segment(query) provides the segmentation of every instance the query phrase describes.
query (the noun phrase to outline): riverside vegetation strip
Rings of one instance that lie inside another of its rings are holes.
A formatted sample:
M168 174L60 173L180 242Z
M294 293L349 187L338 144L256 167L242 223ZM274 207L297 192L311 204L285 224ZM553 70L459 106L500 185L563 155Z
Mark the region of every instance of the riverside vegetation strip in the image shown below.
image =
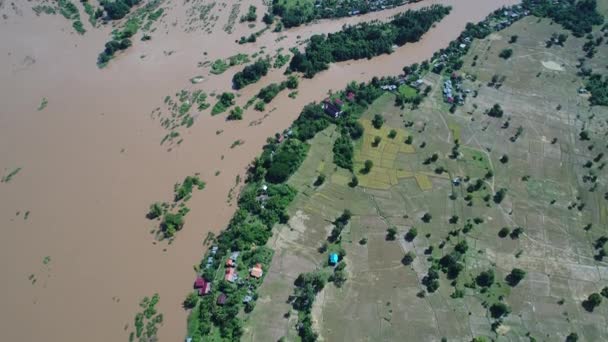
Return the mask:
M327 1L326 0L320 1L305 0L301 1L291 0L273 0L271 8L273 14L281 17L281 24L287 28L299 26L318 19L333 18L337 18L369 13L370 12L388 9L408 3L420 1L387 0L389 1L372 1L350 0L341 2Z
M264 255L270 254L267 245L273 226L278 225L279 229L287 229L286 223L292 219L287 212L289 205L302 191L306 192L305 197L310 197L318 188L327 187L323 183L325 177L318 176L312 188L313 178L309 177L319 168L313 167L306 177L298 171L305 160L318 156L309 154L309 140L317 137L332 124L341 140L334 156L334 160L351 160L353 164L361 163L365 160L358 159L352 148L348 148L348 140L358 146L372 140L356 141L363 133L370 134L362 128L358 118L367 110L378 113L391 107L391 95L397 103L397 96L385 93L384 87L398 83L399 79L388 77L359 85L353 84L335 96L343 99L351 92L355 101L347 104L338 120L328 117L320 105L314 104L306 106L289 131L279 138L270 138L261 157L255 160L249 172L246 185L239 200L239 208L228 227L214 242L215 252L209 253L199 267L199 274L213 284L213 292L200 298L190 296L189 307L193 308L188 322L188 336L199 342L206 336L212 340L235 340L240 338L244 332L242 318L249 320L253 304L249 300L245 306L245 314L241 313L243 297L250 295L256 300L260 281L253 281L246 278L246 268L252 264L250 254L263 251ZM482 217L476 217L464 220L464 229L450 229L445 238L440 236L431 241L431 231L423 238L438 244L438 248L427 247L428 253L419 251L429 259L416 265L416 272L427 272L417 279L428 290L417 293L422 298L439 290L440 284L450 283L440 274L461 279L452 283L454 289L452 300L457 301L464 295L485 300L483 315L487 312L488 326L475 331L484 335L508 333L511 322L509 314L513 309L506 303L512 291L497 280L497 273L490 264L485 268L463 271L463 267L472 267L463 262L473 256L466 234L483 234L480 227L485 221ZM405 68L407 74L415 79L406 78L407 82L416 81L426 75L435 81L432 85L437 86L463 68L465 58L470 62L471 58L465 56L473 43L509 26L524 16L522 11L538 9L539 2L525 2L523 9L516 7L505 10L518 15L516 19L505 17L503 10L498 11L478 25L470 24L462 35L447 48L435 54L433 59L422 64ZM315 295L323 290L328 279L344 283L347 272L330 277L325 271L304 274L297 278L295 294L292 298L295 310L299 311L297 318L297 332L303 341L313 341L318 338L312 324L312 309ZM456 158L473 155L476 164L485 165L475 172L491 181L497 171L487 159L482 151L470 152L471 147L460 147L460 128L453 123L446 124L454 136L448 144L416 142L420 137L403 136L394 128L375 145L379 148L384 146L384 139L403 139L402 145L416 143L419 149L447 147ZM241 269L243 282L231 283L223 280L223 261L233 250L248 254L247 259L236 258L237 263L246 265ZM338 169L335 176L337 183L356 189L358 185L357 178L365 178L368 174L376 178L377 165L367 167L367 173L354 166L352 171L348 170L349 162L339 162L345 164L347 169ZM501 203L508 192L498 188L495 195L483 181L478 191L473 187L473 192L482 191L479 197L475 194L466 202L481 201L480 210L489 203L493 196L486 196L486 192L493 194L494 210L502 210ZM429 152L430 156L421 164L435 167L434 173L446 183L451 183L450 168L438 155ZM505 276L507 285L517 287L527 275L525 270L514 268ZM433 96L434 111L441 107L446 114L452 108L445 105L442 96L427 92L427 96ZM396 240L396 233L404 228L401 221L398 227L386 227L386 241ZM436 225L436 216L428 212L419 214L423 223ZM410 228L405 239L408 244L420 238L417 230ZM410 89L403 89L400 107L414 96ZM399 262L409 265L421 259L410 253ZM415 179L423 187L428 188L428 175ZM216 300L221 293L229 299L221 305L216 304ZM598 305L597 296L589 297L589 307ZM389 323L393 309L388 301L386 313ZM525 234L525 229L516 229L519 233L512 240L516 241ZM260 257L267 275L269 259ZM274 305L285 305L279 300L275 302L264 303L264 308ZM427 124L418 123L418 133L422 135ZM399 115L391 114L390 119L393 124L400 121ZM458 216L451 216L449 224L458 224ZM345 316L337 312L327 316L340 319ZM394 210L383 205L379 198L376 207ZM340 266L333 272L343 272L347 266ZM361 238L360 245L368 244L367 238ZM440 251L445 245L450 251L444 254ZM513 333L524 335L525 331L519 329ZM589 336L604 336L591 331ZM378 209L384 220L390 219ZM250 331L257 330L254 325L245 330ZM589 137L590 133L581 134L583 139ZM521 258L523 253L517 252L515 258ZM406 121L405 126L411 128L413 124ZM433 166L438 161L447 165ZM351 182L339 180L352 177ZM454 112L462 115L457 106ZM502 164L509 162L502 156ZM375 129L383 127L379 122ZM430 182L430 190L436 185ZM378 105L382 99L384 107ZM447 232L438 228L436 232ZM495 213L495 220L501 213ZM321 253L327 252L327 245ZM513 49L516 57L518 49ZM341 310L338 305L333 310ZM342 329L329 329L340 332ZM481 157L485 162L477 161ZM330 289L329 293L338 293ZM450 237L457 241L450 242ZM601 240L599 246L603 248ZM411 218L403 216L406 220ZM290 317L288 312L285 317Z
M451 7L435 5L416 11L409 10L396 16L390 23L365 23L346 27L341 31L332 34L312 36L303 54L294 48L294 55L291 59L287 72L302 72L306 78L311 78L317 73L328 68L331 63L372 57L387 53L392 53L394 45L401 46L409 42L417 41L437 22L444 18L450 12ZM238 90L250 84L255 83L267 74L271 65L269 59L258 59L255 63L248 65L241 71L236 73L232 80L234 88ZM279 54L274 60L278 68L285 64L288 57Z
M163 4L164 0L152 0L141 6L134 11L130 12L131 8L141 3L140 0L135 0L131 1L125 0L118 0L111 2L101 2L110 20L120 20L126 18L117 29L113 30L111 40L105 44L105 49L98 55L97 64L99 68L105 67L117 52L128 49L132 44L131 38L140 30L144 32L140 40L145 41L152 39L148 33L152 31L152 25L162 17L164 13L164 9L159 7Z
M326 35L318 35L312 36L303 53L297 52L292 59L289 68L290 70L304 73L305 77L311 78L317 73L328 68L330 63L374 57L383 54L391 53L394 46L402 46L407 43L416 42L437 22L441 20L450 13L451 7L434 5L416 11L410 10L397 15L389 23L363 23L353 26L349 26L338 32Z

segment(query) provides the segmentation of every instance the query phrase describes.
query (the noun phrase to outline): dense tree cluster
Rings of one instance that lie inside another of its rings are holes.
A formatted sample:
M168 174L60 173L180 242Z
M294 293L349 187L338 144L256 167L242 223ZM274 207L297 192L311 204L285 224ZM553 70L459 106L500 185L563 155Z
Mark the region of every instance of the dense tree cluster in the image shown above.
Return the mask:
M343 28L343 30L333 34L312 36L306 48L304 53L296 52L289 65L290 70L304 73L305 77L311 78L317 73L328 68L330 63L356 59L369 58L391 52L394 45L401 46L409 42L416 42L431 28L433 24L440 20L450 12L451 8L439 5L435 5L416 11L409 10L396 16L393 20L387 23L376 22L360 24Z
M321 272L315 272L309 273L300 274L295 281L296 288L294 292L292 303L293 307L301 313L299 319L297 327L299 335L303 342L309 342L316 341L318 334L314 332L312 325L312 306L316 296L324 287L327 281L327 276Z
M233 77L233 85L235 89L240 89L250 84L257 82L259 79L267 74L270 67L270 62L266 59L260 59L255 62L247 66L241 71L237 72Z
M339 166L346 169L351 170L353 169L353 162L354 150L351 138L347 134L343 134L335 141L333 149L334 155L334 163Z
M267 169L266 180L272 183L280 183L285 181L292 173L296 171L305 157L308 150L308 145L296 139L289 139L278 148L272 158L267 159L264 165Z
M591 93L590 102L593 106L594 105L608 106L608 77L603 77L599 74L593 74L588 78L586 85L586 89Z
M270 103L278 94L281 91L286 88L286 83L284 82L280 84L274 83L273 83L261 89L257 95L258 98L262 100L266 103Z
M587 33L591 33L593 25L599 25L603 23L604 19L602 15L597 12L597 4L596 0L581 0L577 1L573 0L561 1L558 2L549 0L523 0L524 6L531 9L532 14L539 17L549 17L569 30L577 37L581 37Z
M103 0L99 3L104 9L109 19L116 20L124 18L129 12L132 7L139 4L142 0Z

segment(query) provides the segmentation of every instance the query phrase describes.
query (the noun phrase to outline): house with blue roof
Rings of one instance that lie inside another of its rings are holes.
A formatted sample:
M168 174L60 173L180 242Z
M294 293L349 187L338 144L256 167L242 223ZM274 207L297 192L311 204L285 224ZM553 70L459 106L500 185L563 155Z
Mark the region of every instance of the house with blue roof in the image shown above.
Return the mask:
M329 256L329 264L332 265L336 265L338 263L339 259L338 254L336 253L331 253Z

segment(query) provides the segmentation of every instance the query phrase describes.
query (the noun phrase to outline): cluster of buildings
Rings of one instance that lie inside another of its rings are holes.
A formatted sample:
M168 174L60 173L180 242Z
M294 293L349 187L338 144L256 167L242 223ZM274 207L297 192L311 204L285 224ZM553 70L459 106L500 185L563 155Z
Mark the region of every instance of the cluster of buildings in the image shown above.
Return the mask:
M230 256L226 261L225 266L225 280L232 283L237 281L238 279L238 275L236 271L236 266L237 266L236 262L240 253L238 251L236 252L232 252Z
M511 10L504 10L502 14L503 19L493 26L496 30L500 30L510 26L514 22L520 18L526 16L530 14L529 10L524 10L521 5L517 6L511 8Z
M469 89L463 90L462 85L461 79L456 73L452 73L451 78L445 81L443 85L443 93L445 102L452 104L463 105L464 103L465 97L462 93L468 93L471 91Z
M329 98L325 98L322 103L322 107L327 115L337 119L343 113L343 109L344 103L340 98L335 98L333 99ZM356 97L353 92L348 92L345 97L346 101L350 102L354 102Z
M240 252L236 251L237 252L232 252L225 262L225 269L224 280L231 283L245 284L245 282L239 279L237 268L237 262ZM201 276L197 276L194 283L194 288L201 297L209 294L212 292L212 281L207 280ZM257 263L249 269L249 274L252 279L260 279L264 273L262 263ZM243 298L243 303L247 303L253 300L253 296L255 288L254 284L250 284L246 294ZM217 305L224 305L228 299L228 296L224 293L220 293L217 299ZM208 259L207 267L211 267L213 264L213 257L217 252L218 248L215 246L211 248L212 259L210 264Z

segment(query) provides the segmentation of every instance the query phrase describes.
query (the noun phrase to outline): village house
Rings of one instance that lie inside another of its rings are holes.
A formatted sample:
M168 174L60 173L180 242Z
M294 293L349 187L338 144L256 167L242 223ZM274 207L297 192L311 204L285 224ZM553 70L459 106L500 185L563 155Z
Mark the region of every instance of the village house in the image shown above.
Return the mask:
M332 265L332 266L337 264L339 260L339 257L337 253L331 253L329 256L329 264Z
M203 278L199 276L200 277L197 277L194 284L194 288L198 290L198 294L201 296L208 295L211 291L211 282L209 282Z
M235 269L231 267L230 267L226 269L225 274L225 280L232 283L233 282L234 282L238 279L238 275L236 273Z
M330 98L326 98L323 102L322 106L325 112L325 113L334 118L338 118L343 112L342 111L343 102L339 99L336 99L332 101Z
M382 89L388 91L394 91L398 88L397 87L396 85L383 85L379 87Z
M262 267L260 263L257 263L250 271L250 275L255 278L258 279L262 277L263 273Z

